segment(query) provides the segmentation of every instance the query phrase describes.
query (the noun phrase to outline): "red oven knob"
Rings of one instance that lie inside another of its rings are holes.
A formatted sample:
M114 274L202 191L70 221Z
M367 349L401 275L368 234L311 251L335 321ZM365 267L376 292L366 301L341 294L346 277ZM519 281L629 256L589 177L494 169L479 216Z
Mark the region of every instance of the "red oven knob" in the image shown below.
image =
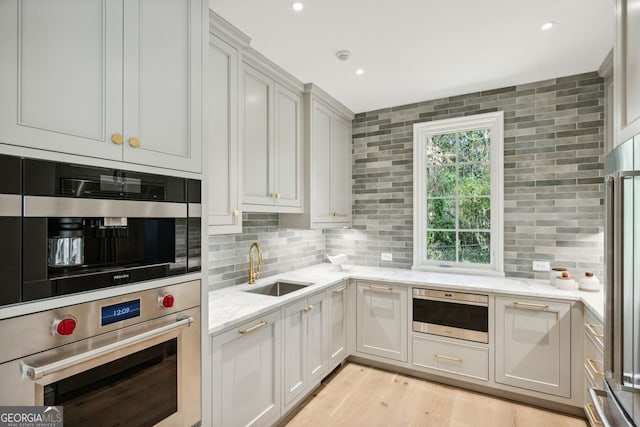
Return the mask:
M167 294L162 297L161 298L160 302L160 306L165 308L169 308L173 307L175 299L174 298L171 294Z
M77 322L75 318L71 316L66 316L60 319L55 319L52 326L52 331L53 335L62 336L67 336L72 334L77 326Z

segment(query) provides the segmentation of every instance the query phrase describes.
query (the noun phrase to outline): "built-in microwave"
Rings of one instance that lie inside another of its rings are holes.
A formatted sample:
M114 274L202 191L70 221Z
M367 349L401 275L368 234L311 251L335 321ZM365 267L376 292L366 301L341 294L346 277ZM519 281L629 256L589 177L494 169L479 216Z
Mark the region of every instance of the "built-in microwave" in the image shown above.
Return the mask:
M22 201L23 205L22 230L22 276L21 301L27 301L198 271L201 267L200 232L201 226L200 181L183 178L72 164L29 159L23 159L22 164Z
M488 295L475 294L431 289L413 288L413 331L417 332L449 337L484 343L488 343L488 322L489 318L488 309Z

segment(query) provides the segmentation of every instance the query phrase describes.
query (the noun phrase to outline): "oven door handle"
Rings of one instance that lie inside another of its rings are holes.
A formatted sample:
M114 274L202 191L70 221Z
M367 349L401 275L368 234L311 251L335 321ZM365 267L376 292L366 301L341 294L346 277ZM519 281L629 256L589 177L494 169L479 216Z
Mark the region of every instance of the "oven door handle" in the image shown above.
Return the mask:
M174 323L161 327L103 346L93 349L89 351L66 358L41 366L31 366L23 362L22 369L24 376L34 381L42 378L48 375L61 371L70 367L122 349L136 344L146 340L183 327L189 327L194 321L193 317L188 317L180 318Z

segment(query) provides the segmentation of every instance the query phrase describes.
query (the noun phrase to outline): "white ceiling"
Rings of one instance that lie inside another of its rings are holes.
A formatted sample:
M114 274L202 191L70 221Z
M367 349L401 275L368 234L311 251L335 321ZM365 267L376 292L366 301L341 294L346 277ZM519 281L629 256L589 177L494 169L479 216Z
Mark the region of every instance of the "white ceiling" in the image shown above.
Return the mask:
M252 38L251 46L303 82L313 82L357 113L377 109L597 70L614 43L613 0L302 0L306 8L298 14L290 8L291 0L209 0L212 9ZM351 50L352 58L345 62L338 61L334 53L342 49ZM543 32L539 27L549 20L557 23L550 31ZM354 74L358 66L366 71L361 77Z

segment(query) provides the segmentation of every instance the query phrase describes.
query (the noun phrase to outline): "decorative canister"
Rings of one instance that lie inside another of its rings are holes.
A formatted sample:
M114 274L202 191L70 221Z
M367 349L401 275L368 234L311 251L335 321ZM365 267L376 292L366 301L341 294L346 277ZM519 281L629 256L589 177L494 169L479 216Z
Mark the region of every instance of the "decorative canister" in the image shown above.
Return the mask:
M557 277L556 287L560 290L577 290L577 284L575 280L570 275L568 271L563 271L560 276Z
M593 292L600 292L600 282L598 278L591 272L585 272L585 275L579 279L579 289L584 291Z
M557 277L561 275L563 271L564 272L568 271L567 268L559 267L555 267L550 270L550 276L549 281L552 286L556 286L557 282Z

